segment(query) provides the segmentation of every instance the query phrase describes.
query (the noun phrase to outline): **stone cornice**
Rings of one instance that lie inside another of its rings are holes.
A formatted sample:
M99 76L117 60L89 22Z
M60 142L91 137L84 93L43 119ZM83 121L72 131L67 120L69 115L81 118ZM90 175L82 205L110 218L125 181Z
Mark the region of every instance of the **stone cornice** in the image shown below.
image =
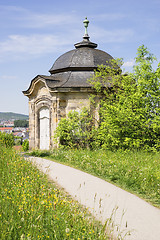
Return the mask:
M23 91L22 91L24 95L28 97L31 96L34 90L36 85L40 82L43 82L43 85L44 83L47 89L48 87L46 83L45 78L42 77L44 76L38 75L31 81L29 88L27 90Z

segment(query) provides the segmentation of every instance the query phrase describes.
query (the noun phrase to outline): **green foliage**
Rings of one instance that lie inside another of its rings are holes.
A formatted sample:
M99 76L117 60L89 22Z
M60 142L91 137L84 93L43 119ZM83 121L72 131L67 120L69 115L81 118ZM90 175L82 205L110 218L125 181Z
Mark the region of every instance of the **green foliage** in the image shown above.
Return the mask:
M22 144L22 148L24 152L28 151L29 149L29 143L28 139L25 139Z
M61 119L55 132L55 140L58 138L60 146L75 148L85 148L83 147L91 148L93 144L93 140L96 132L92 117L89 111L85 108L79 113L75 111L71 111L66 118Z
M159 105L160 87L160 63L155 71L152 68L155 59L144 46L139 46L133 73L122 74L119 67L122 65L122 60L117 61L113 60L110 64L112 66L99 66L95 74L90 80L90 82L97 93L101 93L103 97L101 97L100 102L101 107L99 112L100 118L97 136L97 144L105 149L119 149L117 148L130 149L135 148L137 149L142 148L156 150L160 149L160 109Z
M22 137L16 136L14 136L14 141L16 146L22 145Z
M66 164L92 174L105 180L115 183L119 186L136 194L157 206L160 207L160 154L159 152L133 151L128 150L124 151L120 150L114 152L109 150L107 151L102 150L91 151L86 149L82 150L75 150L68 149L70 150L59 149L61 150L55 150L51 152L47 152L41 151L33 152L33 156L43 157L62 163Z
M6 148L10 148L13 147L14 143L14 138L13 134L8 134L4 132L0 132L0 145L6 146Z
M47 150L42 150L36 149L31 152L32 156L40 157L44 157L49 156L51 155L51 151ZM25 153L28 155L30 155L30 153Z
M29 124L28 120L15 120L14 123L14 127L28 127L29 125Z
M11 149L7 149L1 146L0 147L0 172L1 192L0 200L1 198L0 219L0 239L5 240L30 239L34 240L41 239L61 240L62 239L109 239L102 225L92 219L86 210L81 208L78 204L68 197L60 190L55 187L47 178L44 174L40 173L36 167L32 165L30 161L25 160Z

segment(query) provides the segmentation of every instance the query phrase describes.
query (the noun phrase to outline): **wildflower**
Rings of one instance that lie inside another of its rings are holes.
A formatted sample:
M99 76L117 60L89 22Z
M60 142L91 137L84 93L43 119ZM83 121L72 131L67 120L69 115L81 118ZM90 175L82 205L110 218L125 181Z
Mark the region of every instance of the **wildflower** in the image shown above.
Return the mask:
M69 228L66 228L65 232L66 231L67 234L70 230Z

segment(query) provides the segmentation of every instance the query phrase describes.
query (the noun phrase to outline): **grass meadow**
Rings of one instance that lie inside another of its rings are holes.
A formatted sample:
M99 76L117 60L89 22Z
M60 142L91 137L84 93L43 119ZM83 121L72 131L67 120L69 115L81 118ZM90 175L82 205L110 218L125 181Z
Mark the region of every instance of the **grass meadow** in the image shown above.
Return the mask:
M124 189L137 195L156 206L160 208L160 152L156 152L134 151L119 151L115 152L99 150L95 151L85 150L61 150L45 151L33 151L31 154L35 156L44 157L49 159L55 161L71 166L84 171L108 181L117 185Z
M1 182L0 189L1 187L0 208L0 240L25 240L52 239L56 240L74 239L78 240L83 239L110 239L106 233L104 227L98 222L90 216L87 210L82 208L78 203L73 200L49 181L46 176L39 172L30 162L25 160L12 149L8 149L0 146L0 160Z

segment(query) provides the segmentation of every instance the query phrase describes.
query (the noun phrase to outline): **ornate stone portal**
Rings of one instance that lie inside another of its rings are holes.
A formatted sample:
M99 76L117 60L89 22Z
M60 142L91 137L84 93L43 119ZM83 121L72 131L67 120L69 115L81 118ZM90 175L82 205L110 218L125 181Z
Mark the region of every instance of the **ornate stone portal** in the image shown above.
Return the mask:
M30 149L49 149L57 146L56 145L53 140L54 133L60 119L67 116L68 112L72 110L80 111L84 107L90 107L89 94L93 91L88 81L89 78L94 74L94 70L97 69L97 65L101 64L106 65L106 61L113 59L112 56L103 51L96 49L97 45L89 40L87 29L89 21L88 22L87 17L84 21L85 29L85 34L82 42L75 44L75 49L65 53L57 59L49 71L51 75L50 76L38 75L32 80L28 90L22 92L29 98L29 141Z

